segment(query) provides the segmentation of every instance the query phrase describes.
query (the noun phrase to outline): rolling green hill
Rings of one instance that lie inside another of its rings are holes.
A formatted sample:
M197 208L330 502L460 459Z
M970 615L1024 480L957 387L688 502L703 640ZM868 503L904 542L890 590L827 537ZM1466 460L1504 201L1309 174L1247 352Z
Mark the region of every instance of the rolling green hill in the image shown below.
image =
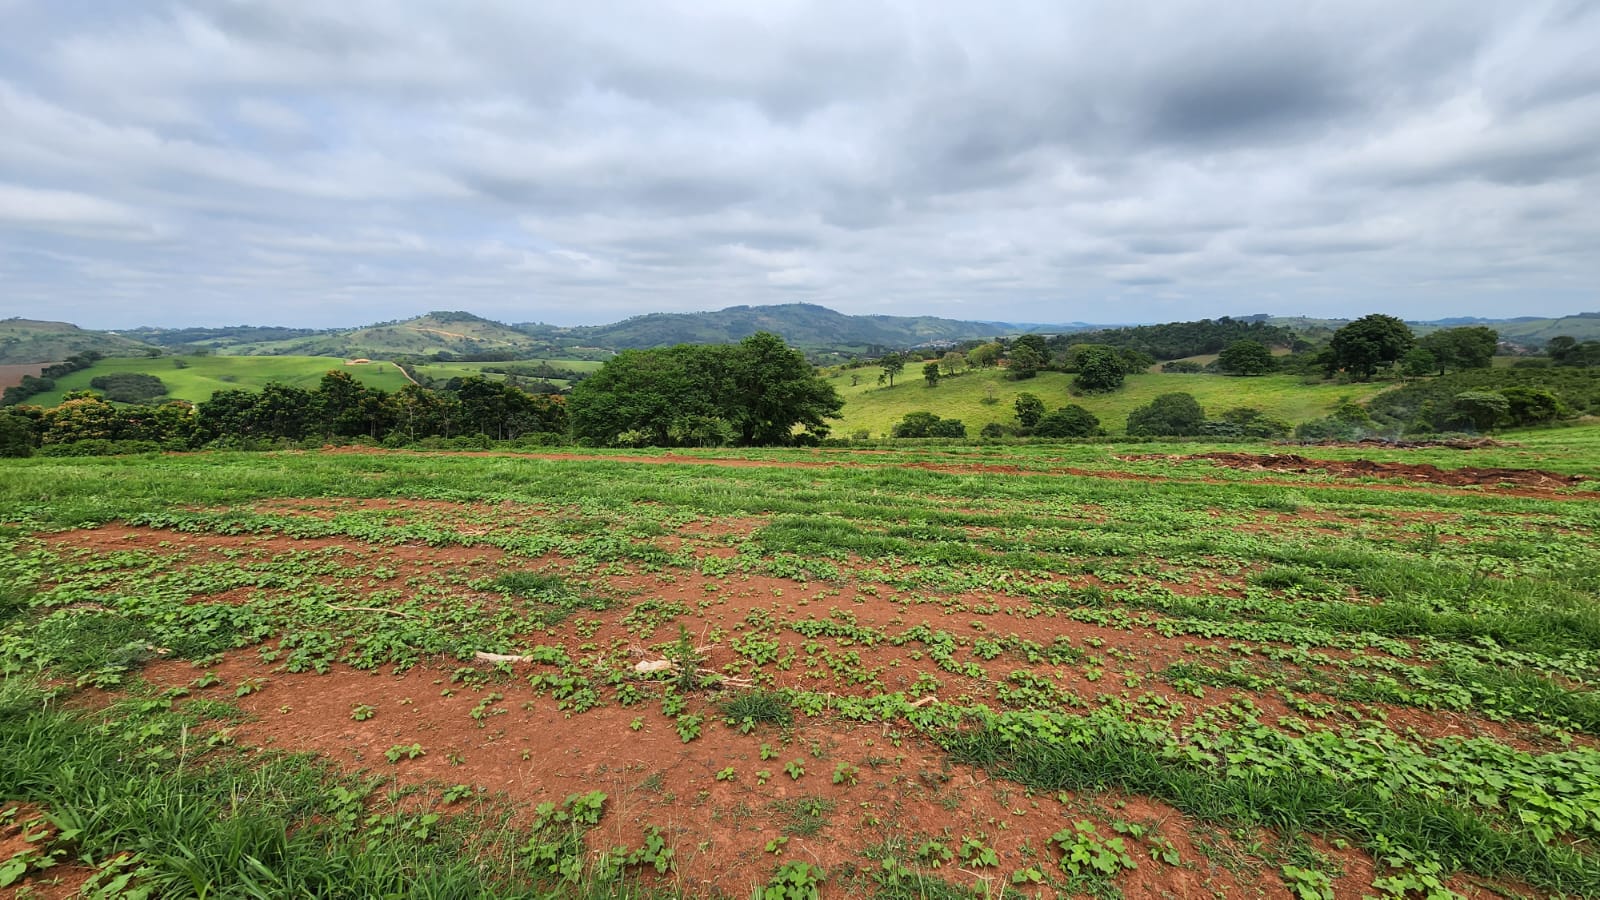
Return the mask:
M1232 407L1249 406L1294 424L1327 415L1344 398L1361 402L1391 386L1383 384L1303 384L1298 376L1287 375L1244 378L1210 375L1139 374L1128 377L1125 388L1115 393L1073 397L1069 394L1070 374L1047 372L1025 382L1008 380L1001 369L974 370L943 380L932 389L908 367L892 388L876 386L878 369L870 367L831 374L829 381L846 401L840 421L834 423L834 434L845 437L865 428L874 437L887 436L893 425L910 412L924 410L963 421L972 437L988 422L1015 425L1015 396L1026 391L1039 396L1050 410L1075 402L1094 413L1110 434L1123 434L1128 412L1166 392L1190 392L1212 417ZM996 403L983 403L991 385ZM860 375L860 385L851 386L850 374Z
M11 318L0 320L0 364L7 365L58 362L85 351L95 351L107 356L135 354L149 348L147 344L110 332L88 331L68 323Z
M877 315L851 316L814 304L785 304L764 306L736 306L713 312L685 313L659 313L635 317L611 325L568 328L534 324L517 326L526 333L556 340L578 341L615 349L638 349L686 343L734 343L760 331L776 333L793 346L810 349L883 347L904 348L931 342L977 339L1032 330L1081 330L1085 325L1050 326L952 320L928 316L910 317Z
M353 358L389 359L407 356L433 356L443 352L459 356L489 353L503 353L523 357L548 351L551 344L532 337L506 325L463 312L433 312L412 319L282 340L236 343L219 350L231 355L308 355Z
M392 364L384 362L350 365L338 358L291 356L265 358L213 356L195 357L127 358L107 358L89 368L57 379L56 390L31 397L27 404L49 407L59 403L66 391L90 389L91 378L114 373L141 373L157 376L168 388L168 398L197 402L208 400L214 391L233 389L258 390L270 380L310 389L316 386L324 374L331 370L346 371L367 385L393 392L408 383L404 374Z

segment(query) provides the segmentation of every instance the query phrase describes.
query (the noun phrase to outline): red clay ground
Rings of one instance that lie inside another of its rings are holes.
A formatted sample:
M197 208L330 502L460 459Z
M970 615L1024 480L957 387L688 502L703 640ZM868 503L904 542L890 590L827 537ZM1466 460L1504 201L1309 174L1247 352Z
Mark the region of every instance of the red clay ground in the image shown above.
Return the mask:
M1215 452L1183 456L1173 456L1156 454L1126 455L1118 458L1130 461L1159 460L1175 461L1209 460L1220 466L1249 471L1287 472L1304 474L1321 473L1342 478L1396 478L1419 483L1460 487L1477 486L1496 488L1507 486L1542 489L1568 488L1585 483L1583 477L1533 469L1463 467L1444 470L1430 464L1391 463L1366 460L1325 460L1311 459L1295 454L1253 454L1229 452Z
M574 716L526 684L534 664L516 664L513 676L474 686L451 683L458 661L438 660L397 675L335 666L327 675L282 672L251 650L230 654L213 668L222 682L195 695L236 702L250 718L233 732L237 746L318 754L345 771L378 773L412 785L474 784L523 808L595 789L608 794L607 811L591 845L638 844L644 827L661 826L677 850L678 871L669 878L688 892L747 896L784 859L806 859L836 874L875 865L862 851L892 847L910 865L909 847L933 838L954 849L964 837L978 837L1001 855L997 869L953 864L931 873L961 884L1001 885L1017 867L1055 865L1049 835L1086 818L1108 835L1112 821L1143 823L1177 846L1182 862L1175 867L1146 858L1118 884L1129 898L1281 895L1279 874L1240 849L1257 837L1224 835L1148 798L1044 796L946 761L939 750L905 729L802 718L788 734L769 727L747 736L721 722L712 692L695 696L688 710L706 715L702 736L686 744L653 700L628 709L614 703ZM1000 704L995 687L1012 671L1027 671L1089 706L1102 695L1156 698L1182 707L1175 724L1247 698L1268 725L1293 713L1275 693L1209 688L1204 700L1179 693L1154 676L1173 662L1197 659L1227 665L1229 642L1163 636L1148 627L1114 628L1060 618L1005 595L911 596L889 589L748 575L720 577L672 570L611 572L599 580L612 596L677 602L689 611L678 617L706 647L706 668L719 669L738 660L728 644L752 613L771 612L777 620L847 614L856 622L894 633L922 622L968 641L956 658L983 666L980 680L939 670L909 647L824 644L828 653L854 652L876 684L847 683L809 652L804 636L783 629L778 643L798 661L777 675L779 687L861 694L909 690L924 673L938 679L938 698ZM133 548L170 558L173 569L226 559L265 560L317 551L391 573L378 583L366 575L328 581L353 591L404 586L451 576L487 577L511 567L554 570L570 564L556 557L514 560L490 547L377 546L350 539L293 539L271 534L225 536L114 526L49 536L53 549L97 554ZM481 530L485 519L514 513L505 507L412 501L283 499L254 504L257 511L322 518L354 510ZM612 646L640 659L657 657L677 626L660 623L644 633L622 621L631 603L575 617L536 642L564 646L576 657ZM1478 717L1310 697L1343 708L1332 722L1384 715L1393 727L1427 736L1484 735L1526 747L1538 736ZM973 655L972 638L1012 635L1044 644L1065 635L1104 671L1092 679L1086 665L1028 665L1009 655L990 661ZM706 519L653 540L701 556L728 556L763 523L758 519ZM1305 518L1263 512L1235 528L1403 527L1327 514ZM1335 882L1339 900L1368 894L1373 865L1364 855L1321 844L1347 873ZM199 673L187 663L164 661L148 666L144 675L158 687L186 685ZM427 751L420 759L389 763L385 750L416 743ZM1237 592L1239 576L1217 574L1201 590ZM248 678L265 679L264 689L233 701L233 687ZM248 602L252 591L232 591L191 602ZM810 822L793 808L805 800L823 811ZM373 718L354 722L350 713L358 704L374 707ZM855 783L833 783L839 766L853 767ZM767 841L788 836L780 857L763 851ZM806 771L798 780L784 774L784 764L799 760ZM844 897L844 879L836 877L827 892ZM1169 585L1180 592L1197 588L1188 581ZM778 754L762 760L764 743Z
M38 376L47 363L0 365L0 391L20 384L24 376Z

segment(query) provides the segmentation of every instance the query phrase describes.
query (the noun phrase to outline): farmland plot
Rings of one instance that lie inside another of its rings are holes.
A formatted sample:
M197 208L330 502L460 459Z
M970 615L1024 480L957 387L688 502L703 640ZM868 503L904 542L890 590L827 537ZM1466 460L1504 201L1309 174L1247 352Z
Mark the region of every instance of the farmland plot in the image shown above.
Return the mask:
M1534 478L1388 478L1421 470L1298 464L1291 468L1196 456L1205 448L1140 446L1135 460L1103 447L654 455L234 454L8 462L0 482L0 671L0 882L54 892L119 884L163 895L630 893L785 897L1015 895L1395 897L1600 895L1600 608L1600 508L1586 462L1535 449L1363 455L1438 466L1553 470Z

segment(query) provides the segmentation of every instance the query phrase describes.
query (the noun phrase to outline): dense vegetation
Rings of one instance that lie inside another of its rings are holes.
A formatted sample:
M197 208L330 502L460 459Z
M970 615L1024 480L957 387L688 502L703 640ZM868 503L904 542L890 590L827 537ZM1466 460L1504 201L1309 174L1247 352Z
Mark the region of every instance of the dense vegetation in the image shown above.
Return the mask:
M1267 346L1292 346L1297 338L1288 328L1265 323L1263 316L1238 319L1225 316L1215 320L1206 319L1195 321L1096 330L1057 336L1050 340L1052 349L1063 349L1078 344L1100 344L1120 349L1130 349L1146 354L1156 360L1174 360L1191 356L1218 353L1236 341L1251 340Z
M0 397L0 406L14 406L40 394L53 390L55 386L55 379L90 368L103 357L96 351L89 351L71 356L60 362L43 367L38 376L24 375L18 385L8 387Z
M733 346L691 346L622 353L581 384L571 399L526 391L511 381L492 381L478 375L452 378L438 391L411 383L393 393L369 387L344 371L328 371L314 390L270 382L261 390L223 389L204 402L118 407L107 401L141 403L165 394L165 386L153 376L126 374L97 378L106 396L74 391L54 408L15 407L3 414L6 452L14 456L33 446L69 453L93 453L131 442L129 449L270 445L314 439L363 439L397 445L432 439L461 439L565 441L570 431L581 441L604 445L677 446L778 445L824 437L841 404L832 387L818 377L804 357L771 334L759 334Z
M814 441L828 434L827 418L836 416L842 404L832 387L818 377L803 355L774 335L761 332L735 345L682 345L668 349L624 351L575 389L571 398L571 423L577 439L599 445L663 446L778 445L794 442L797 425Z

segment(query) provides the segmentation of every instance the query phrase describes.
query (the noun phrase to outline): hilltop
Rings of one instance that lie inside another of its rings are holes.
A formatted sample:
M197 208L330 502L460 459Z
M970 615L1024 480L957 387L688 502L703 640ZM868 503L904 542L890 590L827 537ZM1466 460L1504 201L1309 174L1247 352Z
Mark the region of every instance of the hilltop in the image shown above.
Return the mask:
M546 336L553 340L569 339L612 349L640 349L684 343L733 343L763 330L780 335L791 345L811 349L834 349L901 348L940 342L954 342L1035 331L1080 331L1095 327L1081 323L1054 325L955 320L929 316L847 315L822 306L800 303L764 306L736 306L712 312L646 314L608 325L566 328L537 324L516 326L526 334Z
M823 362L917 347L1032 333L1086 335L1101 332L1107 341L1133 333L1148 338L1173 325L1128 327L1074 322L1054 324L950 319L931 316L849 315L815 304L799 303L767 306L735 306L715 311L688 313L652 313L604 325L567 327L536 323L507 324L462 311L435 311L416 317L346 329L310 329L281 326L247 326L176 328L144 327L117 332L88 330L73 324L14 318L0 321L0 366L52 362L89 350L108 356L132 356L164 350L175 353L207 352L227 356L305 356L391 360L486 361L553 359L600 361L621 350L692 344L734 343L762 330L774 333ZM1464 317L1409 323L1419 335L1440 328L1479 323L1497 329L1503 341L1536 349L1557 335L1569 335L1581 341L1600 339L1600 313L1590 312L1556 318L1522 317L1498 320ZM1276 326L1310 340L1325 339L1349 320L1256 315L1236 319Z
M89 331L70 323L11 318L0 320L0 365L20 365L61 361L76 354L92 351L107 356L140 354L149 349L149 345L111 332Z

